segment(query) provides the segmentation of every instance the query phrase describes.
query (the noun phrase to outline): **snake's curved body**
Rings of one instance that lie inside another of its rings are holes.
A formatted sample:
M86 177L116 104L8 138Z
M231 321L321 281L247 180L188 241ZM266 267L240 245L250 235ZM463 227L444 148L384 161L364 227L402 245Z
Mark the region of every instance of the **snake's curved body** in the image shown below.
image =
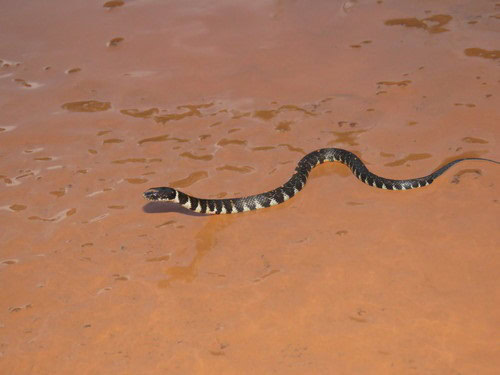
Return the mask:
M299 161L294 174L285 184L273 190L260 194L237 198L225 199L205 199L193 197L170 187L161 187L151 188L143 194L146 199L153 201L171 201L179 204L186 208L199 213L216 214L231 214L269 207L282 203L297 194L305 185L310 171L316 166L325 162L339 162L348 166L356 177L364 183L374 187L390 190L407 190L427 186L452 166L464 160L482 160L500 164L496 161L482 158L464 158L455 160L443 166L427 176L412 179L398 180L384 178L371 173L356 155L346 150L335 148L325 148L311 152Z

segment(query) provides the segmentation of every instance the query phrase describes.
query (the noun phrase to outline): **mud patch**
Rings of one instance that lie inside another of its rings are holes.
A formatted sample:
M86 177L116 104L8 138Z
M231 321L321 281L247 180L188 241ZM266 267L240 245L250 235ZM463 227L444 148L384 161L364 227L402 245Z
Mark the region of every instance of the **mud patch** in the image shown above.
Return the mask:
M71 112L89 112L87 113L106 111L111 108L111 102L103 102L92 100L88 101L83 101L71 102L63 104L62 108L67 110Z

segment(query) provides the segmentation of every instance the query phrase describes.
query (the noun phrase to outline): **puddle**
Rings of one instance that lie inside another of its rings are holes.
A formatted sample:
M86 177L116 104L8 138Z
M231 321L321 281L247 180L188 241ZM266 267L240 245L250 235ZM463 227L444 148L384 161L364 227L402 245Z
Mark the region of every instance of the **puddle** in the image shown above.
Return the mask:
M244 140L234 139L229 139L223 138L216 144L220 146L235 145L246 145L248 141Z
M442 33L450 30L444 27L442 27L449 23L453 18L449 15L438 14L440 15L435 15L425 18L421 19L415 18L411 18L391 19L384 22L386 26L404 26L410 28L415 28L422 29L427 31L431 34Z
M67 74L71 74L79 72L83 69L77 67L75 68L71 68L66 71Z
M164 256L157 257L153 258L149 258L145 260L148 262L164 262L169 260L170 258L169 254Z
M249 166L240 166L242 167L236 166L226 165L222 167L217 167L216 170L221 171L229 171L246 174L247 173L251 173L255 169Z
M123 143L124 141L123 139L113 138L109 138L111 139L107 139L103 140L103 144L110 144Z
M211 155L195 155L190 152L184 152L179 155L182 157L184 157L189 158L195 160L199 160L208 161L213 159L213 156Z
M185 178L179 180L173 181L169 183L169 186L175 188L183 188L188 187L199 181L208 177L208 173L204 171L198 171L190 174Z
M412 83L412 81L408 80L405 80L401 81L383 81L377 82L377 85L388 86L392 86L405 87Z
M156 142L175 141L181 143L185 142L189 142L189 140L175 137L171 137L167 134L164 135L148 138L143 139L138 142L139 145L150 142Z
M110 0L112 1L108 1L103 4L103 7L111 9L118 7L119 7L123 6L125 2L121 0Z
M184 112L179 113L160 115L154 117L155 121L162 124L165 124L170 121L176 121L181 120L187 117L195 116L199 117L203 114L199 111L202 109L211 107L214 103L207 103L209 104L191 105L186 105L176 107Z
M485 144L489 143L489 142L483 139L472 137L465 137L461 140L467 143Z
M126 158L128 159L115 160L110 163L117 164L137 163L149 163L160 162L163 160L159 158L153 158L149 159L143 158Z
M111 102L101 102L93 100L83 101L71 102L63 104L62 108L67 110L71 112L97 112L106 111L111 108Z
M331 131L330 133L336 136L337 137L333 140L329 141L328 144L329 146L341 144L345 144L349 146L355 146L359 145L358 140L357 142L358 135L365 133L368 130L354 130L352 131Z
M19 260L17 259L3 259L5 260L0 260L0 264L2 265L6 265L8 266L13 265L19 263Z
M475 47L473 48L468 48L464 50L464 54L467 56L474 57L479 57L487 59L492 59L494 60L500 58L500 50L488 50L480 48Z
M130 183L133 184L142 184L147 182L148 180L144 178L126 178L125 180Z
M124 38L122 37L116 37L112 39L107 43L108 48L109 47L116 47L124 41Z
M43 84L31 81L27 81L23 79L19 78L12 80L22 88L29 89L34 89L43 86Z
M150 118L159 112L158 108L151 108L147 110L130 109L126 109L120 110L121 113L130 116L137 118L144 118L142 119Z
M277 147L271 146L257 146L259 147L254 147L253 146L252 151L263 151L272 150L276 148Z
M27 206L20 204L14 204L10 206L9 205L10 210L14 211L16 212L25 210L27 207Z
M289 126L293 123L290 121L281 121L275 128L276 130L282 132L287 132L291 130L291 126Z
M252 116L259 119L267 121L272 119L282 113L293 111L302 113L309 116L315 116L315 113L299 107L295 105L282 105L278 109L266 110L258 110L254 112Z

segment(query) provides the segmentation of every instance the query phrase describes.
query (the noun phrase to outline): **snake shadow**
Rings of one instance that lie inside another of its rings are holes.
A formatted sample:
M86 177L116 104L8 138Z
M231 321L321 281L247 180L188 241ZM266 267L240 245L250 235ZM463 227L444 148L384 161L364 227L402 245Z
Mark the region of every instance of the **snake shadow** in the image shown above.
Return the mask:
M182 214L190 216L199 216L201 217L206 216L210 216L211 215L199 213L192 211L177 204L170 202L149 202L143 206L143 211L150 214L163 213L175 213Z

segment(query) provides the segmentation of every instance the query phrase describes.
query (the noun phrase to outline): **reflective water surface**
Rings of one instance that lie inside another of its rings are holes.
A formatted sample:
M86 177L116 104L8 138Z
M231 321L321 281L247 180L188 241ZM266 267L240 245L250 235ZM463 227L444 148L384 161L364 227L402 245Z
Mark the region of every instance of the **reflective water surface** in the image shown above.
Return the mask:
M64 1L41 2L4 0L0 17L0 229L0 372L8 374L114 374L332 374L496 374L500 365L498 353L500 167L475 160L456 165L430 187L404 192L377 190L359 182L344 165L318 165L304 190L293 199L269 209L228 216L199 215L171 204L146 203L141 192L152 186L172 186L199 197L220 198L262 193L288 180L298 160L312 150L325 147L346 148L358 154L373 172L389 178L419 177L456 158L478 156L500 160L499 137L498 27L500 4L490 1L331 0L327 1L184 1L134 0L98 2Z

